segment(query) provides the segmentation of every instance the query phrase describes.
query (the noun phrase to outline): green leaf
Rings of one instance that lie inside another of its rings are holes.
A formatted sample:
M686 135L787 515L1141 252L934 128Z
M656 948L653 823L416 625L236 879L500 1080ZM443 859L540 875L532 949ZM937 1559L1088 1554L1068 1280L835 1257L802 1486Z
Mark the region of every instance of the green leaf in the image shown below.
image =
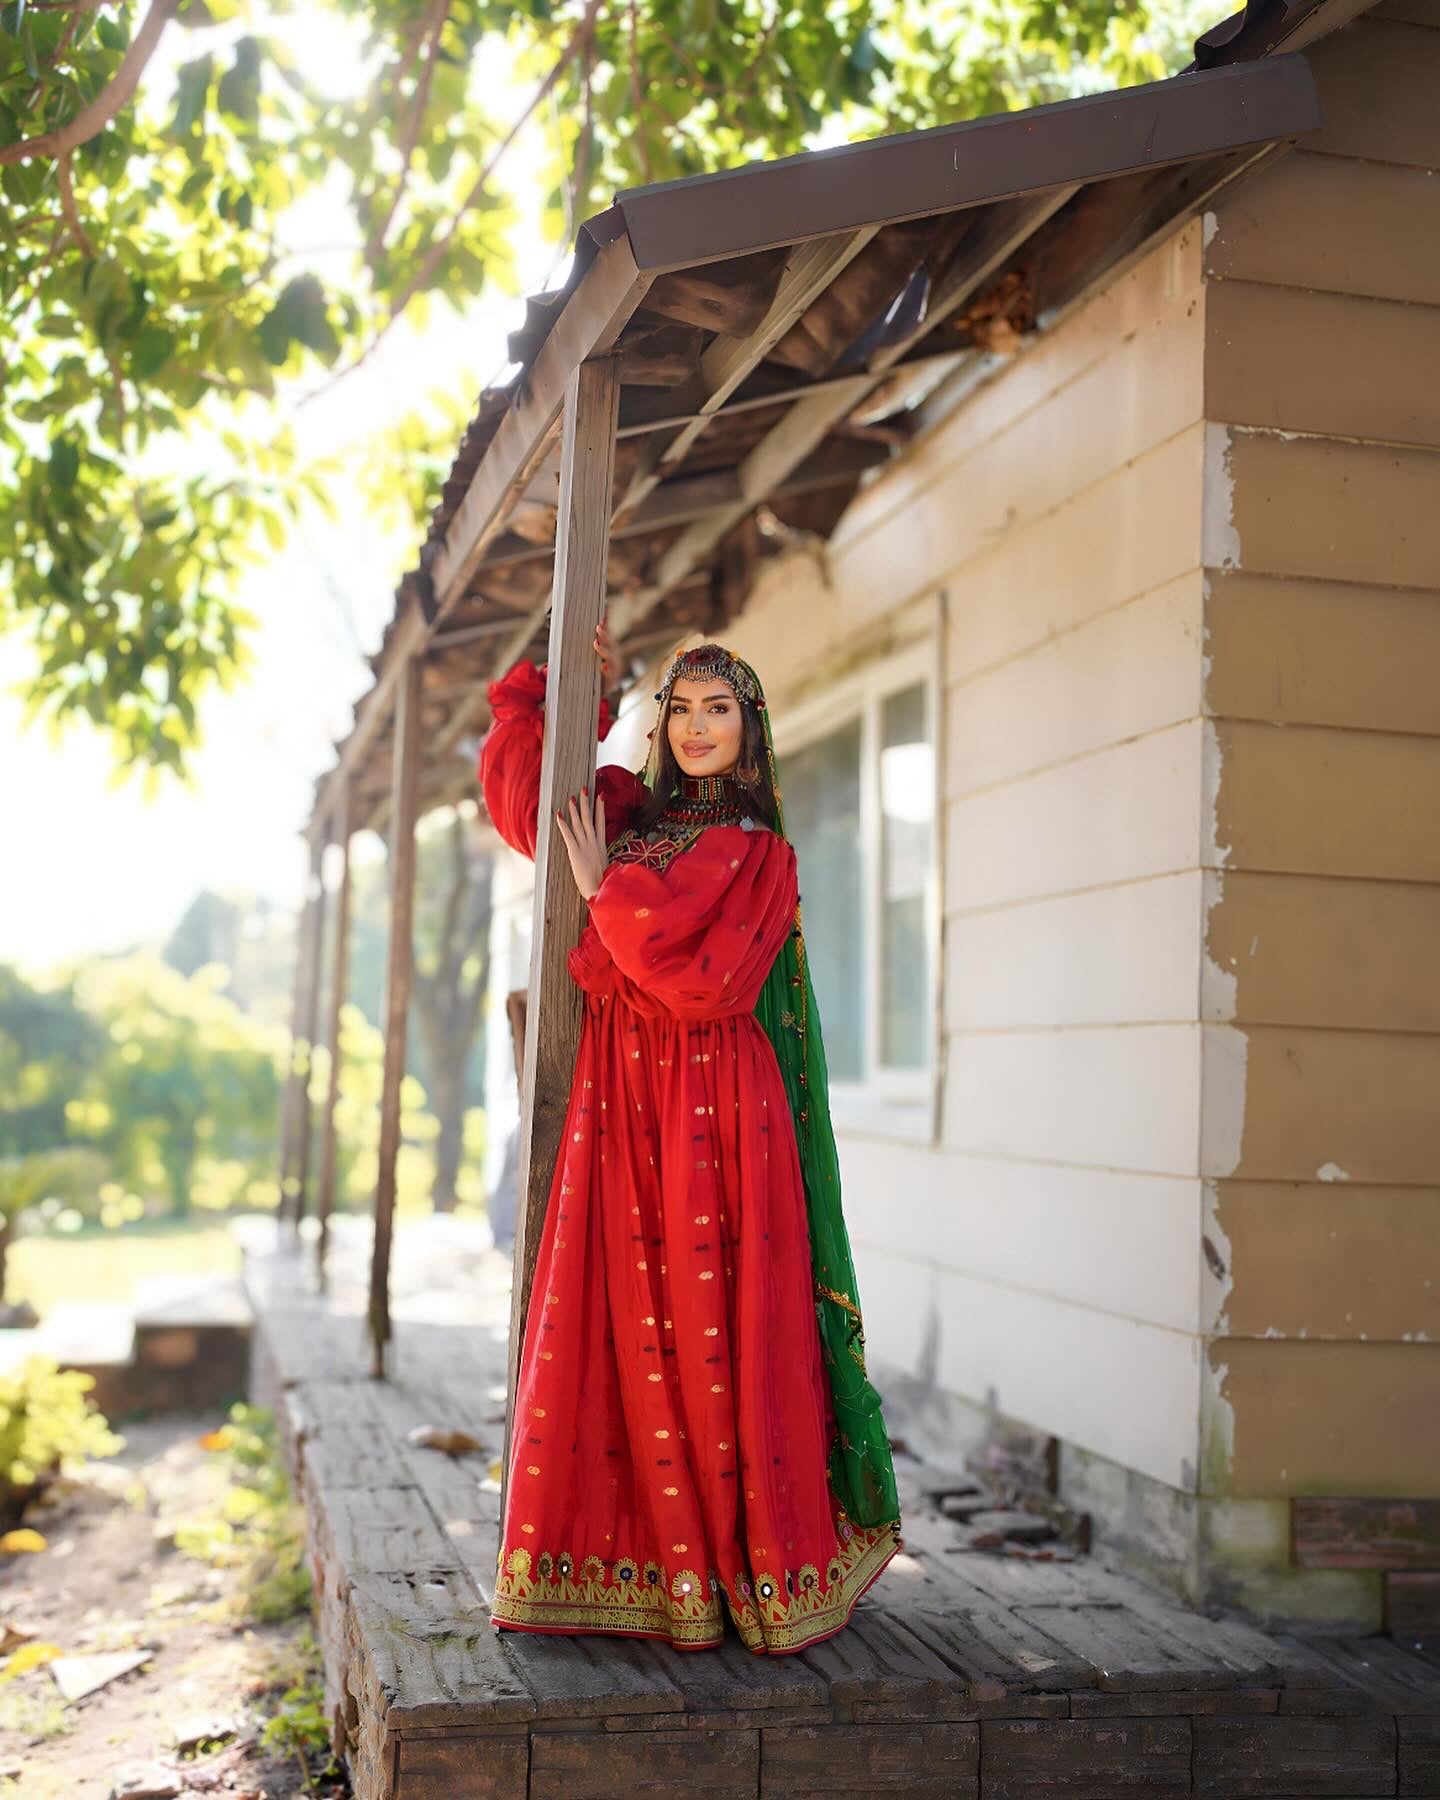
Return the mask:
M52 445L50 457L50 467L53 480L62 491L68 491L74 487L79 471L79 447L71 440L61 438Z
M323 287L315 276L306 274L292 279L283 290L259 329L259 342L267 359L277 366L285 360L291 344L297 342L327 359L338 354L339 344L328 318Z
M259 42L252 37L242 37L236 45L234 63L220 81L217 97L222 113L252 126L258 118L261 58Z
M176 341L175 334L162 326L150 325L142 328L131 352L131 373L137 379L146 379L156 374L169 360L173 353Z
M128 47L129 34L122 22L102 13L96 17L96 33L103 47L113 52L121 52Z
M25 16L25 0L12 0L12 3L0 8L0 29L12 36L18 35Z
M209 52L181 66L177 78L177 102L172 128L181 136L191 135L204 112L213 75L213 59Z

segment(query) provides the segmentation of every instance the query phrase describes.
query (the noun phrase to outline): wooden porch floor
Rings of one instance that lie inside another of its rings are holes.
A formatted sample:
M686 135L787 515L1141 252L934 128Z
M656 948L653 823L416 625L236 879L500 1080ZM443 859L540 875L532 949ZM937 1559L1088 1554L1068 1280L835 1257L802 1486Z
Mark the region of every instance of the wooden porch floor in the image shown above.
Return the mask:
M1089 1558L1056 1564L957 1552L959 1529L923 1505L926 1469L901 1457L905 1549L837 1637L795 1657L756 1659L732 1638L722 1650L684 1655L648 1642L494 1634L487 1613L495 1566L498 1486L485 1478L502 1445L508 1265L471 1226L402 1221L392 1279L396 1335L389 1381L370 1380L362 1317L367 1244L342 1220L334 1242L330 1300L316 1296L300 1259L257 1244L247 1249L247 1285L256 1316L252 1393L278 1412L307 1513L330 1703L359 1800L597 1800L686 1794L721 1800L897 1795L912 1800L1010 1800L1055 1793L1090 1800L1126 1795L1296 1796L1440 1795L1440 1660L1407 1653L1388 1640L1293 1639L1199 1616ZM459 1460L407 1440L419 1425L464 1429L485 1448Z

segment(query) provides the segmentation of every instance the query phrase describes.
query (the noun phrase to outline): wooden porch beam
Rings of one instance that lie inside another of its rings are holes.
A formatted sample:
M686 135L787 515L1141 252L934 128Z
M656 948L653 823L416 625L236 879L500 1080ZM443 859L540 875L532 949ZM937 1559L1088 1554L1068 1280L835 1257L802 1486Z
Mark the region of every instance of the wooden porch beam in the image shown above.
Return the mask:
M384 1377L390 1336L389 1271L396 1193L396 1175L401 1126L401 1089L405 1070L408 1014L413 975L413 933L416 861L416 824L421 752L421 665L418 656L412 656L403 667L398 687L390 818L390 911L383 1018L384 1045L379 1127L378 1166L368 1313L374 1378Z
M324 901L321 873L323 838L311 843L304 901L296 932L296 961L286 1085L282 1102L282 1117L279 1218L295 1230L300 1217L307 1164L310 1122L309 1085L318 1001L318 970Z
M611 529L612 542L687 523L731 506L741 495L741 470L740 465L690 474L681 473L663 482ZM795 469L767 498L780 498L810 493L851 481L883 458L873 445L857 439L826 446L823 452ZM511 568L553 556L553 546L531 546L498 554L482 565L481 573L488 569ZM953 350L935 361L955 361L959 353ZM826 382L825 391L833 391L837 383ZM511 621L497 621L497 630Z
M488 547L502 527L511 498L524 488L547 449L561 411L567 379L580 363L609 350L642 300L655 274L639 271L628 238L623 233L597 252L584 280L564 308L526 375L523 396L506 412L429 569L436 603L433 618L428 621L415 601L395 620L375 684L363 699L315 813L312 828L337 805L340 788L358 772L389 716L404 672L464 593Z
M609 528L620 379L615 357L580 364L565 393L557 550L551 622L535 867L535 892L521 1100L520 1157L509 1350L506 1443L501 1476L508 1475L510 1444L514 1432L519 1358L544 1216L563 1128L580 1031L581 995L569 975L567 955L579 936L585 910L554 822L556 807L595 779L600 674L592 643L606 600Z
M334 916L331 943L331 978L326 1036L329 1065L327 1090L322 1117L321 1159L317 1205L318 1234L315 1255L319 1291L326 1292L329 1225L334 1209L337 1169L337 1110L342 1070L341 1039L341 1015L348 991L351 883L351 815L354 791L348 788L342 792L334 833L341 859L340 874L334 900Z

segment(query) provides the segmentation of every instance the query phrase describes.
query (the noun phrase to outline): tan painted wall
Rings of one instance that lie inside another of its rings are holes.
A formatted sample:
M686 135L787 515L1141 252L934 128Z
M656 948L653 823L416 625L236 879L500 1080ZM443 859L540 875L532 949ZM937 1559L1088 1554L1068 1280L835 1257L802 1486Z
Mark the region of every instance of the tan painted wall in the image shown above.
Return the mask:
M1002 1407L1177 1488L1196 1482L1203 1356L1198 1265L1203 1192L1199 1163L1203 586L1200 569L1204 456L1202 232L1196 221L968 400L857 500L832 543L826 572L803 556L770 571L732 634L763 669L782 736L786 708L834 672L916 636L933 640L942 671L945 910L942 1128L930 1146L841 1131L847 1205L874 1357L977 1400L992 1393Z
M1205 856L1207 1054L1202 1108L1207 1233L1219 1264L1206 1267L1202 1324L1213 1335L1206 1384L1206 1487L1242 1498L1304 1493L1440 1494L1440 679L1440 4L1398 0L1312 52L1327 124L1320 138L1225 198L1205 224L1205 577L1207 765L1213 810Z
M944 825L943 1081L936 1141L920 1145L841 1127L846 1200L875 1360L1057 1432L1076 1488L1195 1592L1352 1625L1379 1623L1372 1578L1289 1573L1287 1495L1295 1491L1440 1492L1440 956L1440 173L1440 0L1387 0L1386 10L1316 51L1327 133L1236 189L968 398L857 498L823 562L800 554L770 566L732 635L765 672L777 717L833 676L910 641L932 642L941 673Z

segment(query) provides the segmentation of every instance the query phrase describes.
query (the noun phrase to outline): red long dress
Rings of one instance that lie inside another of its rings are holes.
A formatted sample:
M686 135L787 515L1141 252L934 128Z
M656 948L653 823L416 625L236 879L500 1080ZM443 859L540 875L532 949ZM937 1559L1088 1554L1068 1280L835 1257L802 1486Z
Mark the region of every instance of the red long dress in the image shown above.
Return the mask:
M753 1007L797 910L794 850L768 829L723 823L646 845L625 828L645 789L634 774L601 770L613 856L568 966L587 997L573 1087L542 1237L521 1360L493 1618L497 1626L554 1633L603 1632L660 1638L687 1650L721 1642L726 1611L753 1652L791 1653L837 1631L898 1546L893 1527L860 1528L847 1520L828 1483L831 1416L815 1318L806 1211L794 1131L775 1055ZM544 674L524 662L490 690L495 724L480 754L486 804L502 837L534 854Z

